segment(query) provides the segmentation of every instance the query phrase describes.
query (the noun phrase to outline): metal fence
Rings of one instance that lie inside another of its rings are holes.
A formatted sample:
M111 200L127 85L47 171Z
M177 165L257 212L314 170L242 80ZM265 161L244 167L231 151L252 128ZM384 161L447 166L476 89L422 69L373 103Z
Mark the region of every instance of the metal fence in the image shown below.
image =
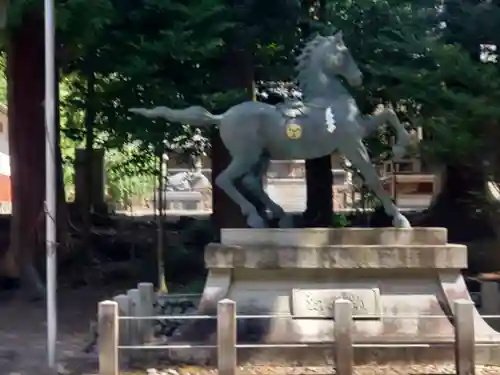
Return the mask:
M238 315L236 302L228 299L221 300L217 307L217 315L208 315L154 316L153 307L154 292L150 283L141 283L137 289L130 290L127 295L118 296L112 301L99 302L98 314L99 354L99 375L119 375L119 351L153 350L217 349L217 363L219 374L228 375L235 375L237 370L237 349L262 348L293 348L330 347L334 355L337 375L353 375L354 348L427 348L437 346L453 346L455 350L456 373L459 375L474 374L475 362L474 356L475 346L495 346L499 344L475 342L474 315L474 303L469 300L458 300L454 302L454 316L447 317L454 323L455 331L454 341L434 343L428 342L382 343L383 342L357 343L353 341L353 319L362 319L362 316L353 315L353 304L347 300L336 300L334 307L334 341L317 343L275 344L242 344L237 342L237 319L287 319L300 317L289 315ZM201 319L213 319L217 321L217 340L215 345L146 345L153 335L153 320L199 320ZM444 315L389 315L383 313L382 317L407 319L420 317L442 319ZM482 316L486 318L500 318L497 314L496 316ZM124 340L129 344L123 345Z

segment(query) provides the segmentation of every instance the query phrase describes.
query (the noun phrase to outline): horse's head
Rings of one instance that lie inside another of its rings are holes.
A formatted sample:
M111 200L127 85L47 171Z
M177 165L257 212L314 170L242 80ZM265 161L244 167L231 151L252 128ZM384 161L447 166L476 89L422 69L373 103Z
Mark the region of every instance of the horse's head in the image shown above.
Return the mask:
M349 84L354 87L361 86L363 81L363 76L357 64L354 60L348 48L344 42L342 31L338 31L335 35L327 37L323 47L324 57L323 59L324 65L323 65L325 73L330 72L345 78Z
M329 86L330 82L336 80L337 76L345 78L350 85L354 87L362 85L363 76L360 70L343 40L342 32L339 31L335 34L328 37L318 35L313 39L306 43L300 54L297 58L297 80L301 89L305 96L313 96L319 94L324 94L324 88L331 89Z

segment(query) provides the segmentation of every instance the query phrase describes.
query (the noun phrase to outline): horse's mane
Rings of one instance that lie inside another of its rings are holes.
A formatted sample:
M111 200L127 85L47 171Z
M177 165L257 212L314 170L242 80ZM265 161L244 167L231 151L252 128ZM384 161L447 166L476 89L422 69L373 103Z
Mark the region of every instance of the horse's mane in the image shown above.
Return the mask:
M311 68L312 58L318 47L328 40L328 38L318 34L308 41L305 44L300 53L296 58L296 66L295 68L297 72L296 80L300 89L304 94L309 90L308 83L310 83L313 78L312 76L313 72L310 68Z
M310 87L312 82L314 82L317 77L318 72L314 65L312 59L320 46L331 39L331 37L327 37L317 34L305 43L300 53L296 58L296 64L295 69L297 72L296 80L299 88L305 94L315 88ZM331 35L334 35L340 30L334 29Z

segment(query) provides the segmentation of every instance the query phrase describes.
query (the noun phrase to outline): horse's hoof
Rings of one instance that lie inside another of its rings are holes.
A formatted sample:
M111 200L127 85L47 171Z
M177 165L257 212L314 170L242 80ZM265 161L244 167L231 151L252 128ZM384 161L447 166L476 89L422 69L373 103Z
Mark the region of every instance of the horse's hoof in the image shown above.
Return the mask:
M265 220L257 213L251 213L253 214L249 214L246 221L248 226L251 228L267 228L268 226Z
M407 218L403 215L402 214L398 214L396 215L395 215L392 222L394 227L397 228L410 229L412 228L410 223Z
M294 228L294 221L293 216L289 215L285 215L280 219L278 224L279 228Z

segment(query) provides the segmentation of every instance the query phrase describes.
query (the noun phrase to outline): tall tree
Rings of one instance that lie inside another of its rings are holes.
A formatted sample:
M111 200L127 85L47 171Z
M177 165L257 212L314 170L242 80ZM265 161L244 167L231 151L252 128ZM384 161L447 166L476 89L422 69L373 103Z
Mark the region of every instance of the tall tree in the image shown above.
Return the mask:
M33 297L41 298L45 291L38 271L43 267L37 267L39 256L44 253L45 243L45 139L44 100L45 96L44 73L43 13L39 3L30 0L13 2L9 7L8 29L6 46L7 52L7 65L9 120L10 129L9 134L12 192L12 214L10 246L5 258L5 263L9 266L5 271L6 276L12 279L21 279L22 283ZM58 250L64 250L67 213L65 205L61 154L59 144L58 127L56 128L57 142L51 147L56 157L56 179L58 220ZM60 114L56 113L56 127ZM59 72L54 72L58 82ZM85 33L84 28L79 31Z
M9 33L7 60L9 123L9 136L12 190L12 213L10 251L9 256L16 260L8 271L10 277L24 279L26 285L35 296L40 297L43 292L43 288L35 266L36 254L41 254L44 248L44 211L45 189L45 149L44 145L45 135L43 102L44 98L44 63L43 21L35 11L24 15L21 22L21 26L11 29ZM33 65L31 61L39 61ZM57 146L54 144L54 153Z
M246 38L242 38L242 35L238 33L232 33L225 37L225 50L222 59L220 75L217 76L221 81L221 90L235 90L243 95L238 95L237 100L254 100L254 64L252 51L246 48ZM224 145L218 131L214 129L211 134L212 154L211 152L212 168L212 202L214 223L216 228L242 228L246 227L246 219L242 214L239 206L228 197L216 184L216 179L221 172L228 167L231 161L231 157L228 151ZM234 16L239 11L238 2L233 0L228 0L227 4ZM235 21L244 23L245 18L236 16ZM246 193L247 199L251 198Z
M466 241L479 235L491 235L492 231L481 217L481 199L484 195L484 183L489 170L485 165L492 165L498 148L492 147L491 140L498 128L499 113L495 104L499 91L500 77L497 62L480 60L480 44L498 40L493 26L499 18L498 6L492 2L458 2L450 0L443 10L436 7L434 1L411 2L396 0L382 2L366 0L354 3L329 2L335 23L344 29L349 46L365 73L365 88L356 94L364 112L369 112L377 103L390 104L396 109L403 120L423 127L425 138L421 145L421 155L428 161L446 166L442 190L427 213L417 225L447 226L451 240Z
M291 60L287 60L294 42L297 14L297 8L295 2L288 0L278 0L271 3L263 0L251 0L239 1L229 0L228 4L232 12L232 19L236 27L226 37L226 50L221 66L223 70L219 78L222 83L221 90L235 90L242 93L234 98L233 105L242 100L256 100L256 80L280 79L284 72L290 72L290 64ZM217 228L246 227L246 220L242 215L239 207L226 196L215 184L213 195L214 216ZM213 180L224 169L229 165L230 157L216 132L212 146ZM278 68L282 70L278 76L275 66L268 66L280 53L285 54ZM245 193L246 198L258 205L250 194ZM242 186L238 186L241 191L246 192ZM262 212L265 207L258 207Z
M458 145L458 150L453 147L448 150L448 156L445 160L441 193L436 198L423 222L428 225L447 226L450 236L456 241L466 241L493 236L495 228L490 225L490 212L486 209L484 197L487 180L494 178L495 170L490 167L495 165L499 154L497 150L499 119L490 111L490 116L479 116L478 109L485 109L482 104L476 102L481 96L494 94L484 80L472 81L465 81L463 76L448 77L448 87L458 94L476 97L468 105L475 105L467 115L468 120L458 118L453 130L456 136L469 140L468 146ZM497 74L492 83L500 78L500 70L495 61L481 61L482 46L490 44L498 45L499 41L495 26L500 18L500 7L492 1L461 1L449 0L444 3L444 8L440 18L446 23L441 33L444 42L460 46L468 55L471 69L480 69L478 73L489 65L490 69L497 65ZM487 139L496 140L492 143ZM468 121L474 121L469 126Z

